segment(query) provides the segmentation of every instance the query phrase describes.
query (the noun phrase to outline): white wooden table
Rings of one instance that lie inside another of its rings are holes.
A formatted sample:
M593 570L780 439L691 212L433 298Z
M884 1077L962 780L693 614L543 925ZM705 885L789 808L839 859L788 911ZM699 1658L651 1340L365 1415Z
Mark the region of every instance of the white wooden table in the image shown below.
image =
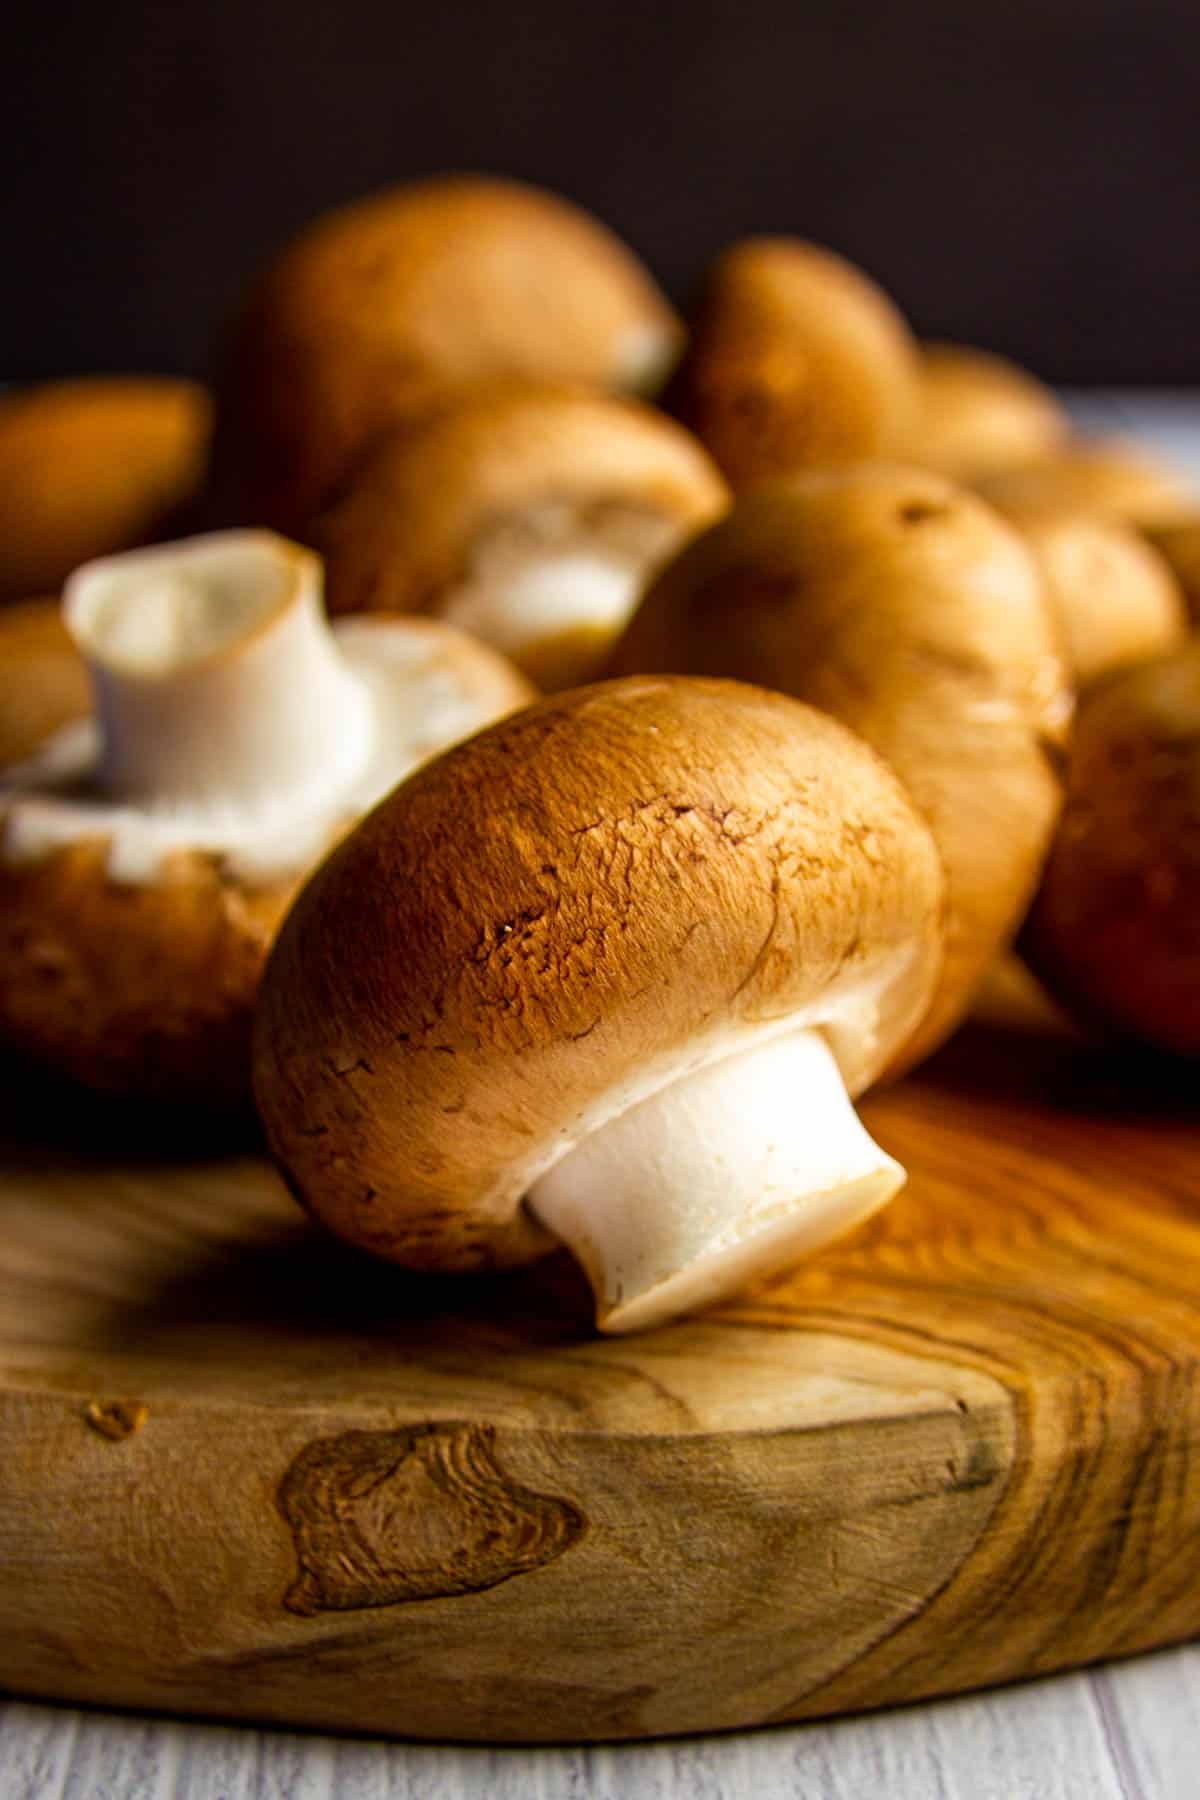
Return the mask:
M633 1746L496 1749L392 1743L122 1715L0 1700L0 1800L476 1800L813 1800L1200 1800L1200 1646L1186 1646L1110 1666L980 1695L856 1719L718 1737ZM1200 396L1072 395L1079 421L1091 428L1134 432L1200 475Z

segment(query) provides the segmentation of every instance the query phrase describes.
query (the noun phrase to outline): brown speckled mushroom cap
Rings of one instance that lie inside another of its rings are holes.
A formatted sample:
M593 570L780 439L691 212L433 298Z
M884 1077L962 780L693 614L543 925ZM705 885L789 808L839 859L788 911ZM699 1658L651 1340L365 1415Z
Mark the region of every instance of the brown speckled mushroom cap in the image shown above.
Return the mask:
M704 442L735 487L802 468L884 454L895 448L910 429L917 407L917 365L914 342L893 303L867 276L832 252L793 238L760 238L737 243L723 252L710 269L692 325L689 349L670 388L672 409Z
M1184 640L1188 626L1182 593L1165 559L1130 525L1116 517L1040 505L1011 508L1005 514L1026 539L1041 569L1048 598L1057 621L1068 668L1077 686L1083 686L1118 667L1160 654Z
M332 492L356 454L385 430L421 417L453 393L482 380L508 376L571 381L638 392L654 392L678 354L682 329L665 299L632 253L596 219L551 193L501 179L458 176L431 179L382 192L319 218L288 245L255 285L229 337L220 387L213 504L232 520L298 530Z
M418 1269L469 1270L518 1262L545 1251L553 1240L521 1202L528 1187L581 1139L690 1071L802 1026L823 1028L850 1093L861 1091L906 1039L926 1005L940 950L941 867L929 836L891 772L844 727L784 697L726 682L639 679L599 684L537 703L438 759L401 786L348 837L299 896L268 965L257 1020L255 1093L271 1146L295 1190L330 1227L366 1248Z
M335 501L304 533L325 558L327 600L333 613L381 609L442 615L477 633L506 653L544 690L574 684L595 672L635 602L646 575L692 533L718 516L729 502L725 483L702 447L679 424L648 406L589 390L505 383L476 390L411 431L386 439L358 465Z
M87 564L67 586L74 666L88 660L99 698L95 713L65 724L16 766L0 767L0 1039L7 1048L101 1091L213 1106L249 1100L249 1015L273 933L303 876L355 818L422 759L531 697L529 684L494 652L440 621L376 617L344 621L331 634L320 603L319 564L312 553L263 532L219 535Z
M1066 805L1033 910L1022 937L1022 949L1040 980L1083 1022L1179 1053L1200 1056L1200 640L1192 639L1184 648L1108 676L1083 697L1078 714Z
M87 716L91 708L91 691L86 665L63 622L59 600L46 598L14 603L0 610L0 769L32 756L60 727Z
M975 480L974 487L988 501L1004 512L1036 506L1101 513L1143 527L1172 519L1195 504L1195 490L1183 473L1141 445L1115 438L1079 438L1050 454L1019 467L998 471Z
M20 599L57 589L73 569L88 560L137 546L167 526L171 515L195 495L205 472L212 411L208 393L196 382L164 377L89 377L49 383L0 395L0 598Z
M613 674L668 670L767 683L821 708L856 730L891 764L933 829L948 879L947 957L934 1006L903 1062L929 1052L961 1018L980 975L1017 928L1032 893L1061 799L1054 759L1069 719L1070 699L1053 624L1032 558L1016 532L976 498L932 474L877 464L778 481L741 497L730 514L692 543L658 575L614 653Z
M969 481L1033 461L1057 449L1069 435L1069 417L1051 390L1020 366L996 354L958 344L930 343L921 345L919 363L919 399L916 419L902 450L905 460L958 480Z

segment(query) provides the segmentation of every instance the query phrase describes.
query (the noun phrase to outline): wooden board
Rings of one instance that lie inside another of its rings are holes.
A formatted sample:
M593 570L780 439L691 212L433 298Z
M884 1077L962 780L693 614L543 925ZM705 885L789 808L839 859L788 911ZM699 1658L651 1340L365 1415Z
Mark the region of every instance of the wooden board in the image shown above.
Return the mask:
M255 1157L148 1142L145 1126L4 1083L7 1140L0 1163L0 1682L27 1694L438 1738L518 1740L636 1737L798 1719L988 1684L1175 1640L1200 1628L1200 1135L1194 1071L1108 1055L1050 1036L976 1027L923 1072L864 1107L875 1135L911 1169L909 1189L879 1220L805 1267L709 1314L639 1338L600 1342L589 1330L586 1293L564 1258L514 1276L451 1285L400 1276L317 1237Z

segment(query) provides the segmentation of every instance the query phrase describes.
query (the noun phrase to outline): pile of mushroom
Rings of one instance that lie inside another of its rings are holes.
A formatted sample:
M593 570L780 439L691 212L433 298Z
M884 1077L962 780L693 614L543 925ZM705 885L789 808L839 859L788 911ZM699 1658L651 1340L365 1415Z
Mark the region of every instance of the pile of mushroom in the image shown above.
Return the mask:
M65 622L92 675L97 710L45 739L26 760L0 771L0 1041L99 1089L208 1102L244 1100L248 1093L248 1032L257 982L271 939L301 878L344 829L419 761L529 698L531 691L519 673L486 647L444 624L382 617L346 622L331 632L323 617L319 562L313 554L263 531L215 535L84 565L66 586Z

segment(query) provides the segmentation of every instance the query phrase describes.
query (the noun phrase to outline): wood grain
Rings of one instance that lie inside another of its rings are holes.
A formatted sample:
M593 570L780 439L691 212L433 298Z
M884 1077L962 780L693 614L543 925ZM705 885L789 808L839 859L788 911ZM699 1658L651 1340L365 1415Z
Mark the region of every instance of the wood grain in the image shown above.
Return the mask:
M1200 1136L1193 1074L995 1026L961 1036L934 1065L866 1106L871 1130L912 1172L902 1199L844 1245L720 1310L635 1339L600 1342L589 1332L587 1292L563 1258L517 1275L452 1284L401 1276L318 1238L254 1154L184 1154L176 1124L153 1141L107 1108L76 1114L65 1146L61 1097L4 1083L7 1135L0 1186L0 1681L23 1693L437 1738L527 1740L636 1737L796 1719L990 1684L1181 1638L1200 1626Z

